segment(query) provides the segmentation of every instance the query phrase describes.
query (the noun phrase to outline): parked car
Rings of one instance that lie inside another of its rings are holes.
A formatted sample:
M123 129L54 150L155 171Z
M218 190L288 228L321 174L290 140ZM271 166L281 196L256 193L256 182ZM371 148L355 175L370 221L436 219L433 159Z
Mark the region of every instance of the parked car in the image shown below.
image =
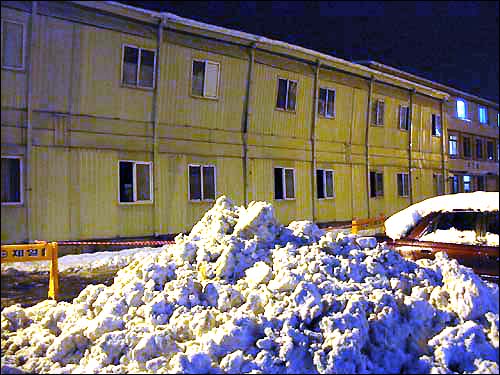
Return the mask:
M471 268L479 275L486 279L498 282L499 274L499 213L498 208L499 192L476 192L440 196L431 198L413 205L391 216L385 223L386 233L389 238L387 245L399 252L403 256L414 260L424 258L434 258L434 254L441 251L446 252L449 257L455 259L463 265Z

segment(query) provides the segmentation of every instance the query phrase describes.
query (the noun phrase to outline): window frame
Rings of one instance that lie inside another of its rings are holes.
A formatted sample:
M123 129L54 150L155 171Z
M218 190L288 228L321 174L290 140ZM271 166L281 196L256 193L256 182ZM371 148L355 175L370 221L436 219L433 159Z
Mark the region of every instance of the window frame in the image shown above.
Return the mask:
M475 150L475 160L486 160L485 155L484 149L485 143L483 138L479 137L475 137L474 152ZM480 149L476 146L478 146L478 141L482 142L481 143L481 147ZM481 152L481 156L478 155L478 151L480 150Z
M191 61L189 92L190 96L195 98L213 100L219 100L220 96L220 90L221 68L221 63L219 62L201 58L192 58ZM216 95L215 97L209 96L205 95L206 84L205 86L206 81L207 63L210 63L218 66L217 84ZM198 95L193 92L193 67L195 61L204 63L203 95Z
M476 175L476 185L474 191L486 191L486 176L484 175ZM479 183L480 179L482 181L483 187L482 185L483 190L479 190L480 186L479 187Z
M409 173L407 172L397 172L396 175L396 180L397 196L400 198L405 198L409 197L410 187L409 189L410 182ZM404 184L405 179L403 176L402 181L402 189L403 195L400 195L399 192L399 187L398 183L399 179L399 175L405 176L406 174L406 182L407 180L406 189L406 195L405 192L405 182Z
M410 124L411 122L409 118L410 112L408 103L404 105L399 105L398 110L399 123L398 126L399 130L407 132L410 130ZM401 127L402 123L401 109L406 108L406 129L405 127Z
M472 189L474 188L473 183L473 176L469 174L464 174L462 177L462 190L464 193L467 192L471 192L475 191ZM469 185L469 191L466 191L465 187L466 183L465 181L465 177L468 177L469 179L468 183Z
M467 120L467 104L465 100L460 98L457 98L456 100L456 104L455 108L456 112L456 117L459 119L463 120ZM462 102L464 106L464 117L462 117L459 115L458 104L460 102Z
M153 173L152 166L153 162L120 159L118 162L118 203L122 205L152 204L154 202L153 189ZM128 162L133 163L133 171L132 175L133 181L132 188L133 186L133 202L122 202L120 199L120 162ZM137 200L137 187L136 164L149 165L149 171L150 177L149 181L150 199L148 200Z
M20 161L19 174L20 175L19 188L20 192L19 193L20 201L18 202L1 202L2 207L3 206L20 206L24 205L24 193L23 195L24 187L24 167L23 156L19 155L1 155L1 158L10 159L17 159Z
M288 201L296 200L297 193L296 188L296 183L295 168L291 167L285 167L277 165L273 167L273 172L279 167L282 171L282 184L283 198L279 199L274 196L274 200L282 201L283 200L290 200ZM292 198L288 198L287 196L286 183L286 174L285 170L292 170L293 172L293 177L294 197ZM276 181L273 182L276 184ZM274 172L273 175L274 177Z
M315 176L317 179L317 175L318 171L323 171L323 193L324 197L320 198L317 193L319 192L317 191L316 190L317 197L315 197L319 200L328 200L335 199L336 195L335 188L335 172L333 169L317 168L316 171L316 176ZM326 190L326 173L324 172L332 172L332 196L327 196Z
M157 50L153 49L139 47L131 44L123 43L122 45L121 68L121 76L120 83L122 87L149 90L154 90L156 85L156 78ZM124 70L124 55L126 47L138 49L138 53L137 72L136 70L137 77L137 81L136 85L129 84L124 82L124 76L123 78ZM142 56L142 49L154 53L153 78L152 82L152 86L143 86L139 84L140 80L140 71Z
M472 137L470 136L462 136L462 146L461 144L462 150L462 158L465 159L472 159L474 152L473 154L472 146L473 148L472 141ZM470 154L467 156L465 152L465 139L468 139L469 141L469 148Z
M495 161L495 141L490 139L486 139L486 152L485 157L487 161ZM488 145L490 145L491 143L491 159L490 157Z
M432 113L431 114L431 132L433 137L441 138L443 134L443 129L441 116L440 114ZM440 134L435 134L434 130L438 127L434 125L436 124L439 117L439 126Z
M478 120L481 125L485 125L488 126L488 112L487 107L479 105L478 108ZM481 110L484 110L485 120L485 122L482 122L481 119Z
M15 24L22 25L22 67L14 67L3 64L3 58L0 63L2 69L11 70L13 71L24 72L26 71L26 53L27 35L26 31L27 27L26 22L15 20L8 18L1 18L0 28L1 32L1 52L3 57L5 53L3 44L4 38L3 39L4 34L4 22L9 22Z
M277 79L276 91L276 95L275 110L292 113L296 113L297 109L298 93L299 90L298 85L298 80L291 79L282 77L283 76L278 76ZM285 108L278 107L277 104L277 100L279 93L279 79L287 81L287 86L285 100ZM295 82L296 84L296 95L295 106L293 110L288 109L289 88L290 88L289 82Z
M187 193L188 193L187 197L189 202L214 202L217 197L217 172L215 164L203 164L189 163L187 170L188 186ZM214 199L205 199L204 196L203 170L203 169L205 167L214 167ZM189 170L190 172L190 167L200 167L200 199L191 199L190 175Z
M328 87L320 87L318 91L318 115L323 118L330 119L334 119L336 116L336 89ZM322 89L327 91L326 92L325 110L325 114L323 115L320 113L319 102L320 93ZM327 111L328 105L329 91L334 93L333 94L333 113L332 115L328 115Z
M369 176L370 184L370 189L369 194L371 199L379 199L384 197L384 173L383 171L381 172L377 170L371 170ZM375 175L375 194L376 195L372 196L371 183L371 174L374 173ZM382 189L381 194L377 194L379 190L378 188L379 188L377 181L378 181L377 176L378 175L382 175Z
M455 159L459 158L460 154L459 152L460 142L460 138L458 134L452 133L448 133L448 155L450 158L451 159ZM455 148L456 152L455 154L451 154L451 146L450 148L451 137L455 137Z
M375 104L375 115L374 122L372 119L372 126L383 127L384 127L385 113L385 101L386 100L377 98L375 101L374 106ZM379 115L379 103L382 103L384 108L383 112L382 121L381 123L378 123Z

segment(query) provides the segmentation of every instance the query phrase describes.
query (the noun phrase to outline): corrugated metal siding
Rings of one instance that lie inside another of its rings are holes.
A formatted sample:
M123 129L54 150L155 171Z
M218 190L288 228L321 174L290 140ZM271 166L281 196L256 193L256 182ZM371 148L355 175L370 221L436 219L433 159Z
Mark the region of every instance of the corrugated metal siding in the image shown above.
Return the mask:
M317 192L314 192L314 196L316 200L317 208L317 221L322 222L333 221L350 220L352 217L352 211L351 207L352 201L352 194L359 191L359 186L352 187L351 178L351 169L350 165L340 164L334 164L320 163L317 168L324 169L334 169L334 189L335 195L333 199L317 199ZM360 197L356 197L356 199L362 199L361 195ZM356 185L359 184L356 180Z
M27 240L26 225L26 209L24 205L20 206L13 206L1 205L1 238L2 244L23 242Z

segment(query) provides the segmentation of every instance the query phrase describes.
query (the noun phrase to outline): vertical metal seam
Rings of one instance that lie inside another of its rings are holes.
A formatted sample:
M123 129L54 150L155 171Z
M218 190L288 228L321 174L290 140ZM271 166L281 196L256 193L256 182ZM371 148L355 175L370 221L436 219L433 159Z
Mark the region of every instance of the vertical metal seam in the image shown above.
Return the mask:
M244 182L243 186L244 190L243 192L244 196L244 205L247 206L249 202L248 203L249 179L249 168L248 145L248 134L249 124L251 112L250 104L251 98L251 89L253 78L253 70L255 55L255 43L252 43L249 47L249 65L247 79L246 95L244 109L244 117L242 137L243 145L243 176Z
M365 133L365 155L366 177L366 184L367 204L368 218L372 217L371 216L370 203L370 174L369 151L369 131L371 124L372 103L373 87L375 80L374 76L372 75L370 80L368 98L368 104L367 119Z

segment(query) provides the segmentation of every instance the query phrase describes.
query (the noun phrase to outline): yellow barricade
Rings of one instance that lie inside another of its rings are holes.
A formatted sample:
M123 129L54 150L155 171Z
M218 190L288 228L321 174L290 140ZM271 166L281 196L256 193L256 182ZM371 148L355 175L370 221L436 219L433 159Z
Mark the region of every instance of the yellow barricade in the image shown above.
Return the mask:
M383 225L386 219L386 217L382 214L378 217L367 219L356 219L352 220L352 226L351 233L353 234L357 234L360 229L367 229L370 227L378 227Z
M58 247L57 242L48 243L43 241L36 241L36 244L8 245L1 245L1 263L16 262L47 261L46 260L50 261L50 271L48 297L52 299L57 300L59 289L58 258Z

